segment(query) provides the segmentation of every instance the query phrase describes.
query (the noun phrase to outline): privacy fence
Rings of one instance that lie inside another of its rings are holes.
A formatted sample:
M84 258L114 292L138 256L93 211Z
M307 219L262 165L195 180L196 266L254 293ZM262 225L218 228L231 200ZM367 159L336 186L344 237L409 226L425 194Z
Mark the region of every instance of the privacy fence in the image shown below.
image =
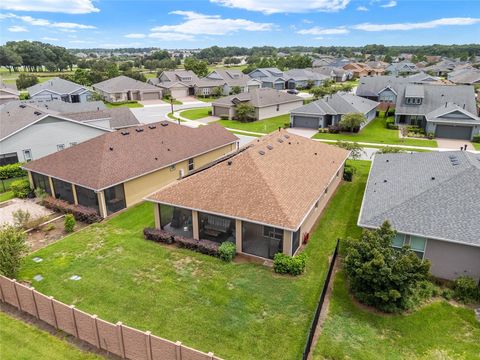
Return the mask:
M180 341L174 342L153 335L148 331L144 332L124 325L120 322L114 324L79 310L72 305L67 305L41 293L32 288L19 283L15 280L0 276L0 300L11 305L23 312L27 313L48 324L96 347L125 359L140 360L222 360L211 353L204 353L183 345Z
M336 246L333 252L327 275L324 281L322 290L317 306L314 317L310 326L307 339L303 353L302 360L306 360L310 353L313 340L315 334L319 319L320 314L322 310L324 304L325 298L334 268L338 253L340 240L337 240Z

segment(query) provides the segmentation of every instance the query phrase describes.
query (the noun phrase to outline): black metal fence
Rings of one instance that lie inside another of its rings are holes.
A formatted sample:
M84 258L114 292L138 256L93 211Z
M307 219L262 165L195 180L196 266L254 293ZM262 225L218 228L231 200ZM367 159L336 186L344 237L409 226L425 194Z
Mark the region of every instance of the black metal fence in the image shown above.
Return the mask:
M328 272L324 282L322 290L316 309L315 314L309 329L307 341L305 345L304 351L302 356L302 360L306 360L311 350L313 340L318 323L320 314L323 307L324 302L326 294L331 278L335 264L338 253L339 245L340 241L338 239L333 253L331 262L329 266Z

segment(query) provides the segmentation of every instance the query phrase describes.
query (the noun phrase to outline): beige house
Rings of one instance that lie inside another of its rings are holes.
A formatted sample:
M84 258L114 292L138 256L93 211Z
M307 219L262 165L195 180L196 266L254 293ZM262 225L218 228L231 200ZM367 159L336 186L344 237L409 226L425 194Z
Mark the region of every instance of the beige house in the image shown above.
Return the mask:
M15 100L19 100L19 96L20 94L15 85L14 84L10 85L5 84L4 82L0 80L0 104L3 104L10 101Z
M197 128L192 128L168 122L161 122L105 134L77 145L28 163L22 167L28 171L31 188L41 188L50 195L68 202L96 209L100 215L104 217L142 201L144 197L158 189L219 158L238 149L238 138L219 125L214 124Z
M335 146L325 144L281 130L265 136L209 167L198 171L150 195L145 199L154 203L155 221L156 227L187 237L198 239L206 239L218 242L230 241L236 244L237 252L256 257L272 259L276 253L281 252L291 256L297 253L301 245L309 236L321 213L342 180L344 164L349 155L348 151Z
M235 117L235 106L240 103L247 103L251 105L255 108L255 112L254 116L255 120L260 120L276 116L287 114L292 110L303 105L303 98L270 88L254 88L245 93L242 93L221 98L212 102L212 115L232 119Z
M157 100L162 98L162 90L156 86L139 81L123 75L92 85L93 89L100 94L103 100L110 102L115 102L130 101L134 100L138 101L149 100Z

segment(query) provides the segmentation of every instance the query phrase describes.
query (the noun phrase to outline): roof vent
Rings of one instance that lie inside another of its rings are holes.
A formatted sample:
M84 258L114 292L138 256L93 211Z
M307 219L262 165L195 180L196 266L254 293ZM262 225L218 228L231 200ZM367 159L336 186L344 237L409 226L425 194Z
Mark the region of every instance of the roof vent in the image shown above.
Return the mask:
M257 152L261 155L265 155L265 151L261 150L260 150Z
M386 183L387 183L387 180L385 178L383 182Z
M148 125L149 129L154 129L157 127L154 125L149 125L149 127Z
M283 143L283 140L280 138L279 138L277 140L279 143Z
M431 180L435 180L435 177L433 176L432 175Z
M314 154L315 156L319 154L317 153L316 151Z
M228 166L232 165L232 161L230 159L227 163L227 165L230 165Z
M283 136L287 139L288 139L291 137L287 134L286 134Z
M166 122L161 122L161 126L165 127L168 126L168 122L164 121Z
M24 104L20 104L19 106L20 108L24 108L27 106Z
M170 151L170 148L167 148L167 151Z
M158 157L153 158L156 160L158 160Z
M35 111L34 114L38 116L41 115L41 112L37 111Z
M386 159L387 164L389 161L389 159Z
M134 130L136 130L136 132L142 132L145 130L142 128L138 128Z
M129 135L129 132L127 131L122 131L121 134L122 135L124 136Z
M114 148L111 146L109 148L110 151L113 151Z
M273 150L273 146L269 144L268 146L267 144L267 148L270 150Z

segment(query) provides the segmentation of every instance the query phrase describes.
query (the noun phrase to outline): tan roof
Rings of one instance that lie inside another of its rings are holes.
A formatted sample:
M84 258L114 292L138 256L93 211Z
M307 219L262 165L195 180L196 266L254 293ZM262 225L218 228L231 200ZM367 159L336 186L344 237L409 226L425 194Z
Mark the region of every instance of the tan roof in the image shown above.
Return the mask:
M235 106L236 101L245 102L249 102L252 106L257 107L262 107L285 103L303 101L301 97L294 95L289 94L285 92L280 91L270 88L255 88L257 89L252 89L248 92L244 92L239 94L223 97L216 100L211 105L230 106Z
M155 202L164 203L264 224L296 231L310 210L324 193L325 189L348 156L349 152L338 147L287 133L284 129L261 138L236 155L211 167L187 177L166 187L151 195L146 199Z
M62 113L61 116L83 122L85 122L103 119L109 119L110 128L115 129L139 125L140 123L136 117L130 109L125 107L118 107L120 108L101 109L101 110L81 112L71 113Z
M218 124L209 125L196 128L192 128L168 122L163 122L128 129L128 135L123 135L126 131L116 131L102 135L76 145L25 164L24 168L29 170L47 175L95 190L100 190L159 169L234 142L239 139Z

